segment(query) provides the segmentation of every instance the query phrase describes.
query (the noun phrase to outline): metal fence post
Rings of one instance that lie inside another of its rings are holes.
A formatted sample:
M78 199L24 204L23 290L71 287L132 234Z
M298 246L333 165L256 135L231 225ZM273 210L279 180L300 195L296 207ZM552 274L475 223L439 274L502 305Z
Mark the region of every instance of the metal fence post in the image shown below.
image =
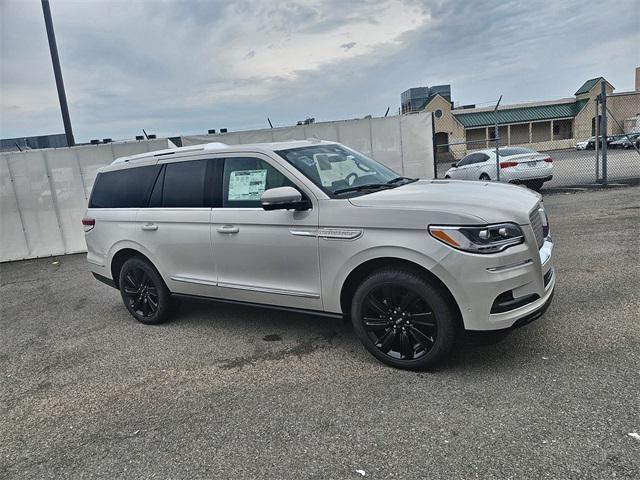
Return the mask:
M498 183L500 180L500 170L499 147L499 133L498 118L497 111L502 98L502 95L501 95L494 109L494 116L495 124L494 126L495 130L494 130L496 158L496 176Z
M602 122L601 130L602 144L602 179L605 186L607 185L607 135L608 131L607 124L606 87L606 82L602 80L601 85L601 100ZM598 140L596 138L596 143Z
M595 157L595 177L596 183L600 183L600 152L598 139L600 135L600 113L599 107L600 97L599 95L594 99L595 103L594 131L595 139L594 147Z
M433 169L434 179L438 178L437 154L437 150L438 146L436 143L435 120L435 116L434 112L431 112L432 136L432 141L433 163Z

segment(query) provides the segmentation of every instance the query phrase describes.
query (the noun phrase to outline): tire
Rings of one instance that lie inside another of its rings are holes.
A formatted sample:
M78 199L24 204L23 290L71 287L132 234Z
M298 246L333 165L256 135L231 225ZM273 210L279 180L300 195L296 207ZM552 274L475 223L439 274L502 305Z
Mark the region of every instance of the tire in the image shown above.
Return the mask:
M351 311L351 318L354 330L367 350L381 362L400 369L421 370L434 366L448 354L454 344L456 335L456 314L454 308L441 293L423 278L413 273L396 269L386 269L374 273L365 279L356 290L352 300Z
M529 182L525 185L529 188L537 192L540 192L544 183L543 181L532 181L534 182Z
M125 261L119 273L119 285L122 298L126 308L132 316L142 323L149 325L153 325L161 323L168 319L170 307L170 293L160 275L150 262L140 257L134 257Z
M443 178L447 179L451 179L452 178L448 175L444 175L446 176Z
M479 180L486 181L491 181L491 178L486 173L482 173L479 178Z

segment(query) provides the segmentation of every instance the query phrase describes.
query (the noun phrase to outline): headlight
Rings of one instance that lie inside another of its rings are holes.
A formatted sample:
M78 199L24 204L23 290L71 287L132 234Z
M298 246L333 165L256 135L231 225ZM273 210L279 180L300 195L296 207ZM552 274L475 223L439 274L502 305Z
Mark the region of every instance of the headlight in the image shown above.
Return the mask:
M442 242L454 248L465 251L475 253L493 253L502 251L509 247L523 243L524 237L523 232L517 224L511 223L504 223L495 225L481 226L429 226L428 230L433 237Z
M546 211L542 202L541 201L538 211L540 215L542 224L543 226L543 233L545 239L549 236L550 229L548 217L546 213Z

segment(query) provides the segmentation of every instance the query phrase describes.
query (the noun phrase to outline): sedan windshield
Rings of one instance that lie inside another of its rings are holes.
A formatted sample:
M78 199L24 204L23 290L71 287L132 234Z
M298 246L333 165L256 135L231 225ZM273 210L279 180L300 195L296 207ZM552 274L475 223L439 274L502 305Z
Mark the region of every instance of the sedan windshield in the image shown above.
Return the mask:
M321 144L314 146L296 148L278 151L277 153L324 191L332 197L367 193L381 189L392 188L416 180L400 176L395 172L379 163L357 152L340 145L332 144Z

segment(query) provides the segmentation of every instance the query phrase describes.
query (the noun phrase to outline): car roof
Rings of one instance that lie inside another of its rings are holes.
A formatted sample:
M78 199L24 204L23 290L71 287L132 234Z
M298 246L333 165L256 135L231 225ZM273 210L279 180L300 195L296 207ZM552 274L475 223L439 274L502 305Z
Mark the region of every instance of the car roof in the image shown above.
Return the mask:
M315 139L309 139L305 140L300 140L277 142L246 144L229 145L219 142L208 143L183 147L179 147L154 151L128 156L116 158L110 165L115 166L119 164L129 164L151 159L155 157L167 157L174 154L207 152L216 153L222 152L229 153L256 152L265 153L294 148L306 147L321 144L335 144L336 142L327 141Z

